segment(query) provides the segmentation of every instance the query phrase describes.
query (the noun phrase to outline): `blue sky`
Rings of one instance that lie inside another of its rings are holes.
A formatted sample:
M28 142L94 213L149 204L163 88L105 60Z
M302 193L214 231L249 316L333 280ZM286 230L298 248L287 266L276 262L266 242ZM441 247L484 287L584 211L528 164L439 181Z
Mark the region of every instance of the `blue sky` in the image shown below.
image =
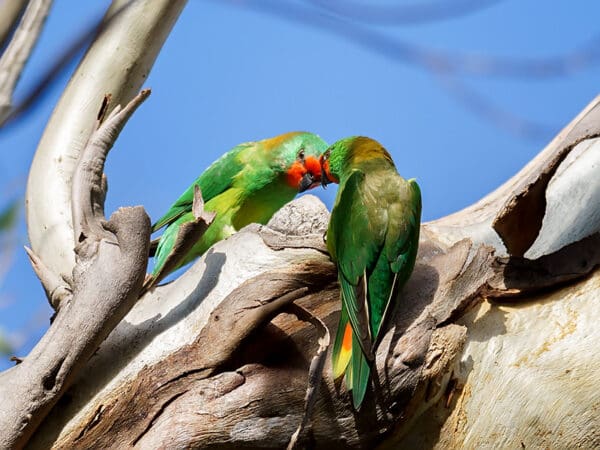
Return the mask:
M109 182L107 214L122 205L143 205L155 220L203 169L222 153L240 142L264 138L295 129L313 131L330 143L349 135L365 134L379 140L391 152L403 177L417 177L423 192L423 220L431 220L467 206L498 186L526 163L598 93L599 65L582 62L582 55L573 56L563 76L506 76L496 73L469 73L484 58L509 58L529 61L569 54L597 38L600 4L588 2L525 0L488 1L489 6L462 17L422 24L377 25L334 19L315 8L306 9L310 1L189 1L156 63L147 83L154 93L129 122L105 166ZM4 273L0 286L0 331L11 339L23 357L45 328L51 310L21 248L28 242L23 213L19 225L0 258L0 268ZM75 64L46 93L39 105L10 128L0 131L0 174L4 186L0 205L23 195L30 161L46 122ZM97 0L78 2L56 0L45 30L19 85L18 95L23 95L46 66L60 55L68 42L103 12L109 2ZM438 52L457 64L455 77L443 69L436 71L398 57L398 43L410 44L409 48ZM457 89L456 82L470 90L469 98L485 99L485 104L508 114L494 119L465 101ZM533 133L524 134L505 124L514 116L538 124ZM331 207L336 188L314 191ZM406 5L408 1L363 2L353 4ZM411 4L422 4L426 1L412 0ZM3 358L0 369L9 364Z

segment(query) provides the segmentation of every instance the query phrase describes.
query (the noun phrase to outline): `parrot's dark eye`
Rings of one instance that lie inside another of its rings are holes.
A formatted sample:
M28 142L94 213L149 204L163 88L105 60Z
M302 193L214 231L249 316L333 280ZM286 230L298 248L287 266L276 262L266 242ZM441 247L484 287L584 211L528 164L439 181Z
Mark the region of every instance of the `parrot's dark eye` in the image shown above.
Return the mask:
M303 161L304 161L305 157L305 152L304 148L301 148L298 152L297 156L298 160Z

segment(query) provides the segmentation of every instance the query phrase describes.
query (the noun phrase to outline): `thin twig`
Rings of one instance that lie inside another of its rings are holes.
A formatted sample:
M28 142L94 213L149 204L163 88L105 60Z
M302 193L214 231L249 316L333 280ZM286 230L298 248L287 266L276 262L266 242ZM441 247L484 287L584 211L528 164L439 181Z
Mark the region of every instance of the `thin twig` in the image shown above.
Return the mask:
M427 2L416 1L411 4L389 4L381 5L365 0L361 2L346 0L331 1L327 0L305 0L305 2L312 4L337 15L367 23L382 25L417 24L421 24L447 20L453 18L462 17L489 7L494 6L505 0L457 0L450 2L446 0L435 0Z
M288 450L292 450L298 446L300 437L310 420L318 394L318 390L322 377L327 353L330 343L330 334L329 330L323 321L308 310L299 305L294 303L287 308L288 312L292 313L300 320L309 322L317 328L319 335L318 343L319 347L316 353L311 360L308 377L308 382L305 399L305 404L302 421L292 436L287 447Z
M20 23L4 53L0 59L0 122L2 122L12 108L12 99L17 82L21 75L24 67L38 39L44 24L50 8L52 4L52 0L31 0L26 10Z
M13 122L32 107L42 97L41 95L60 74L67 68L69 64L91 40L118 18L133 4L132 0L126 3L114 12L109 18L99 17L97 21L88 28L83 31L64 51L59 57L55 59L48 70L42 73L33 86L17 104L6 112L4 116L0 115L0 129L7 124Z
M29 248L25 246L24 248L30 260L31 264L45 291L48 301L54 310L58 310L60 305L72 297L72 288L59 276L46 267L42 260Z
M369 4L361 7L343 2L328 3L321 0L306 0L346 16L350 15L356 20L351 21L315 10L302 4L293 4L271 0L251 0L240 2L229 0L228 4L267 14L335 35L397 62L412 65L438 76L443 81L442 86L469 110L480 115L494 125L522 138L533 139L545 138L557 127L528 120L498 107L484 95L480 95L457 80L457 76L497 77L530 80L564 77L600 63L600 54L598 50L600 34L596 34L569 52L544 58L495 57L480 53L456 52L444 52L394 37L370 27L367 23L386 17L394 20L388 9L398 8L398 20L410 6L381 6L381 10ZM373 10L373 17L369 16L368 10ZM424 15L419 19L426 20L428 16ZM464 0L465 6L469 4L469 0Z
M204 202L199 185L195 185L192 209L194 219L179 225L178 226L177 235L174 243L162 266L158 272L147 277L140 295L142 295L149 290L177 268L192 248L204 234L215 218L216 213L204 210Z
M479 93L462 82L456 77L447 76L442 73L436 73L438 81L443 89L478 117L482 117L488 120L499 128L503 129L517 136L531 140L545 139L553 133L558 127L527 119L517 115L496 105L485 95Z
M598 48L600 33L595 34L587 41L568 53L542 58L524 58L510 57L502 58L480 53L445 52L436 50L405 40L392 37L373 28L358 22L350 22L331 15L321 14L306 6L273 0L250 0L242 2L227 0L226 4L268 14L342 37L388 58L417 66L423 69L441 71L449 75L464 75L526 79L545 79L565 76L600 63L600 52Z
M8 1L4 1L0 3L0 49L3 49L8 38L14 30L18 21L27 5L28 0L12 0Z

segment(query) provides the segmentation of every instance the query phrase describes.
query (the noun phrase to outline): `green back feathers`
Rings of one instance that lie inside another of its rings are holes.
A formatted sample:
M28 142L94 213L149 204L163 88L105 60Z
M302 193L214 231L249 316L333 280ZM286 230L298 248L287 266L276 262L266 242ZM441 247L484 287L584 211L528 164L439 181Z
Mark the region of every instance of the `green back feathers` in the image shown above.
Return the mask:
M238 157L241 152L256 144L253 143L245 143L235 147L223 155L213 163L190 185L164 215L151 226L153 232L176 220L191 209L193 201L194 187L196 184L200 187L204 201L207 202L230 187L234 178L243 169L243 164Z
M216 242L229 236L235 231L252 222L266 223L276 211L297 194L298 188L289 183L288 172L293 165L303 160L304 156L312 156L318 168L318 158L328 145L315 134L304 132L293 132L260 141L241 144L233 148L208 167L153 226L153 232L167 225L167 227L160 239L155 256L154 274L159 273L175 243L179 227L184 223L195 219L191 213L195 184L200 187L205 204L205 209L216 213L215 219L204 235L181 261L178 267L192 260L203 253Z
M378 142L365 137L352 137L336 142L324 153L324 162L328 161L329 171L340 183L328 229L327 244L332 258L337 264L344 313L341 318L340 326L350 323L352 330L352 346L350 360L339 349L344 347L338 342L334 343L333 357L336 373L340 373L341 365L347 364L346 378L352 389L353 403L357 409L362 402L369 382L370 367L381 333L381 328L393 306L399 289L408 278L413 268L417 250L421 208L420 190L414 180L405 181L397 172L391 156ZM336 339L340 339L343 333L338 332Z
M309 154L318 158L323 151L327 148L327 144L317 135L306 132L290 132L275 137L253 142L243 143L233 148L211 164L179 198L170 208L152 227L153 232L173 222L191 209L193 200L194 188L196 184L200 187L204 201L207 202L230 188L235 187L249 193L259 190L279 177L283 181L284 172L296 160L299 148L303 148Z

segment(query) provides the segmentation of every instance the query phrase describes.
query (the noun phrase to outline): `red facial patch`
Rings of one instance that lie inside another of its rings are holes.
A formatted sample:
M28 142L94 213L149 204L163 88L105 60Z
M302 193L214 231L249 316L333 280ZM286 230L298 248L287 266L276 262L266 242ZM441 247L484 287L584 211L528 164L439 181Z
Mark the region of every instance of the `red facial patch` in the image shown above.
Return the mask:
M318 159L312 156L305 157L305 166L307 170L313 177L315 183L319 185L321 178L321 165Z
M287 184L297 190L303 177L307 172L306 168L300 161L295 161L287 172L286 176Z
M339 183L339 182L338 178L333 175L330 171L329 158L322 163L322 167L325 174L327 178L330 182Z

